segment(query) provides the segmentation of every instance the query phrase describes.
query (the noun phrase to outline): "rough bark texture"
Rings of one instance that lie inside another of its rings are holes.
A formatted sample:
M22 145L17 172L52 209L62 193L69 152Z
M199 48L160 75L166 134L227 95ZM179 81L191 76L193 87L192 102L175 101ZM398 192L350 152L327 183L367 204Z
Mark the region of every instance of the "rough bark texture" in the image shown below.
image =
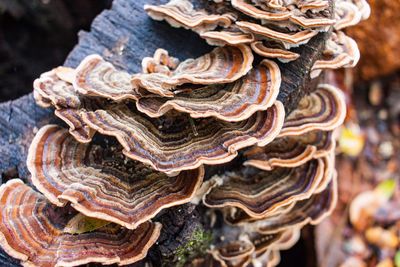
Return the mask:
M181 59L198 56L213 49L193 33L182 29L175 29L163 22L152 21L143 10L143 4L148 3L162 3L167 1L147 0L115 0L111 10L107 10L100 14L94 21L90 32L80 32L79 37L80 41L67 58L65 65L75 67L86 55L98 53L120 68L133 72L139 72L141 67L140 63L143 57L152 55L156 48L160 47L169 50L171 55L177 56ZM28 148L36 130L47 123L57 121L53 115L53 110L46 110L36 106L31 94L17 100L0 104L0 166L1 182L18 176L28 182L29 180L25 162ZM158 244L149 252L149 258L158 266L162 263L167 265L175 260L173 255L177 249L184 247L193 236L193 232L207 230L203 221L205 217L203 209L189 204L168 210L156 218L164 224L163 231ZM307 44L298 49L301 54L301 58L293 63L280 64L282 71L283 81L279 98L284 104L288 112L292 110L297 104L301 96L310 89L312 83L309 79L309 71L315 60L319 57L328 34L324 33L317 36ZM7 257L0 249L0 266L17 266L17 262ZM217 172L221 172L226 166L214 166L207 169L207 176ZM228 166L236 165L240 167L240 157Z

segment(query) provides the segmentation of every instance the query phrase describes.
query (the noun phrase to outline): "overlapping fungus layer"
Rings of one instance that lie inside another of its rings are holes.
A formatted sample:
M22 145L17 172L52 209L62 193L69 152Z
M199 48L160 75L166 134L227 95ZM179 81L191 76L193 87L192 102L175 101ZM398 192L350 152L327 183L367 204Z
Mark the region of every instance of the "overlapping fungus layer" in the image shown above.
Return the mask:
M149 248L155 243L160 233L161 225L157 223L146 222L140 225L133 231L114 224L109 224L90 232L74 235L64 231L70 220L78 213L70 208L60 209L53 205L42 195L36 192L20 180L16 179L8 182L0 187L0 202L3 207L0 214L1 223L0 228L0 243L7 253L21 261L26 266L75 266L93 262L108 264L116 263L122 265L133 263L145 257Z
M162 96L171 97L174 95L171 91L178 86L186 83L206 85L211 84L221 84L233 82L247 74L252 67L253 57L251 50L248 46L242 45L236 46L229 46L222 48L216 48L211 52L196 59L191 59L181 62L169 75L162 73L154 73L136 74L132 76L131 81L133 87L143 88L151 92Z
M291 49L306 44L321 32L331 33L323 52L310 71L311 77L316 78L325 69L354 67L360 57L356 43L340 30L369 17L369 5L363 0L259 0L198 1L174 0L162 6L146 5L145 10L153 19L166 21L173 26L193 30L217 49L197 58L180 61L161 48L141 62L142 73L132 73L117 68L98 55L89 55L75 68L58 67L41 75L34 83L34 98L40 107L55 107L55 115L68 125L69 130L57 125L46 125L38 131L30 146L27 163L32 183L40 194L18 180L12 180L0 187L0 246L26 266L74 266L90 263L127 265L143 259L160 234L161 226L157 221L162 210L189 202L212 209L206 214L214 214L223 222L213 226L214 244L200 257L186 263L190 266L276 266L280 260L279 250L290 248L298 239L301 227L307 224L316 224L331 213L337 198L336 172L334 165L335 131L344 121L346 110L343 94L334 86L322 84L301 99L297 108L289 114L277 98L284 78L276 61L288 62L300 59L300 54ZM231 161L240 154L240 159L233 168L222 168L212 177L205 177L205 165L217 165Z
M244 164L244 165L256 167L263 170L272 170L275 166L288 167L297 167L314 158L320 158L326 156L330 153L332 153L335 146L334 136L332 131L322 131L314 130L306 133L302 135L290 136L276 138L272 143L264 147L255 147L245 152L245 155L248 160Z
M190 29L196 32L210 44L219 46L230 45L247 44L259 55L266 58L276 58L283 62L289 62L299 58L299 54L292 52L291 48L306 44L320 32L325 32L333 27L335 32L341 36L338 41L336 36L331 38L335 45L331 44L324 54L328 58L335 58L325 65L317 61L313 74L315 78L320 72L316 73L318 69L347 67L354 66L358 60L353 40L346 36L340 31L347 27L355 25L369 16L369 7L365 0L356 1L348 0L338 0L333 3L326 0L309 1L305 0L281 0L277 1L241 0L217 1L209 3L206 9L200 5L197 9L199 17L192 17L194 24L188 23L187 19L196 9L189 0L177 1L173 0L166 4L158 6L146 5L144 10L155 20L165 20L173 26ZM230 16L228 23L216 25L215 20L209 20L210 16L221 19L226 15ZM338 63L345 55L352 58L345 62ZM201 20L201 27L198 25Z
M169 177L162 173L153 171L140 163L123 159L121 151L103 149L99 146L85 144L77 142L65 129L54 125L49 125L40 129L33 141L29 151L27 164L32 176L32 182L54 205L63 206L70 202L73 208L88 216L117 223L133 230L140 224L152 218L162 209L188 202L201 184L204 174L204 167L189 171L184 171L174 177Z
M226 121L241 121L251 116L254 111L262 110L266 110L274 104L280 88L281 80L279 67L273 61L263 60L259 65L251 70L244 76L233 83L212 85L196 88L192 88L183 86L179 88L179 92L173 99L159 97L143 98L139 99L137 103L138 110L151 117L160 117L171 110L187 113L194 118L214 117ZM222 104L214 105L219 102Z
M157 72L131 75L117 69L97 55L87 56L75 70L69 68L68 75L57 75L57 68L51 80L45 75L35 81L35 92L56 107L56 115L65 121L70 127L70 132L79 142L89 142L95 132L115 137L124 147L123 153L130 158L140 161L159 171L174 175L181 171L198 168L202 164L219 164L228 162L236 156L239 149L256 144L262 146L272 141L279 133L285 116L283 105L277 99L281 82L280 70L274 61L265 60L251 70L253 58L251 51L247 46L242 45L238 47L229 46L216 49L200 58L183 61L168 74ZM68 96L72 95L79 100L62 106L53 100L63 96L67 92L58 90L60 86L68 89ZM152 61L148 57L143 64L144 68L151 62L164 66L160 59L162 51L156 51ZM46 93L41 89L46 86ZM164 59L170 57L165 53ZM51 91L53 85L55 90Z
M205 195L204 204L210 207L239 207L252 217L261 218L267 214L274 211L279 207L284 206L293 201L308 198L316 188L322 179L324 170L323 160L313 160L296 168L277 168L270 172L266 172L255 170L250 170L244 169L245 173L236 173L226 174L226 176L217 178L222 180L220 185L213 188Z
M203 204L211 208L221 209L228 229L239 229L236 237L233 230L225 235L229 237L222 247L234 245L235 240L248 240L252 244L257 244L251 239L277 235L284 236L286 241L281 243L274 240L258 253L254 252L250 263L254 265L259 263L263 266L275 266L279 261L279 250L289 248L297 241L299 229L306 224L316 224L331 213L337 198L336 173L334 166L335 133L334 129L343 123L345 111L344 98L337 88L326 85L320 85L318 90L304 97L300 102L300 106L287 116L280 136L264 147L253 147L245 151L243 155L245 159L244 165L240 170L229 171L212 177L210 181L206 183L207 189L203 197ZM247 257L244 252L235 262L247 262ZM231 259L225 259L226 266L250 266L249 264L239 265L231 265ZM213 254L220 262L220 257L214 255L218 251Z
M300 135L314 130L325 131L333 130L342 124L346 113L346 105L342 92L331 85L323 84L318 86L317 90L310 94L304 97L300 100L298 108L288 115L279 136L280 137L295 135Z

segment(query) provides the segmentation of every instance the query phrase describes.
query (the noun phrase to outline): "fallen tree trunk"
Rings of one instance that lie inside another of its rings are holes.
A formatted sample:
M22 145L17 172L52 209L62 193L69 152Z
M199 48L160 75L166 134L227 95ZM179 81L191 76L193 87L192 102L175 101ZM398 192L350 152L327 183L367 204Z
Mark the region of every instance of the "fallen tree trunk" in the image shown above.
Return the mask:
M213 49L195 34L189 31L173 28L166 23L152 21L143 10L143 4L148 3L158 3L167 1L145 0L115 0L111 10L107 10L102 13L94 20L90 32L81 32L79 43L72 51L65 62L66 66L75 67L87 55L97 53L120 68L132 72L139 72L141 68L141 58L152 55L157 48L163 48L169 51L171 55L176 56L182 59L199 56ZM55 118L51 109L43 109L35 105L32 93L17 100L0 104L0 172L3 184L7 179L19 177L29 183L29 174L26 167L27 150L36 130L42 126L51 122L61 123ZM201 207L189 204L170 209L155 219L162 222L164 226L158 245L151 249L149 256L155 266L167 265L170 263L175 266L177 250L182 252L187 246L195 241L203 242L202 238L208 239L204 232L207 228L204 223L204 212ZM280 63L283 80L278 99L283 102L288 113L295 108L300 98L315 85L309 78L309 72L316 59L320 57L325 41L330 33L320 33L307 44L295 50L302 55L300 59L287 64ZM0 251L0 266L18 266L17 262L7 256L4 252ZM207 168L207 176L223 171L226 166L215 166ZM229 164L230 168L234 164L239 165L240 158Z

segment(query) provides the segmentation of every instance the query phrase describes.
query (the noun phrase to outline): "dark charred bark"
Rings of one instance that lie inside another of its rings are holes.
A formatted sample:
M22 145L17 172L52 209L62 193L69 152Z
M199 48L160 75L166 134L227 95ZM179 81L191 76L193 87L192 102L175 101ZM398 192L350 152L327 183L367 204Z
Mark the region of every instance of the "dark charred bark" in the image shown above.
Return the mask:
M195 34L187 30L173 28L163 22L152 21L143 10L143 4L167 2L154 0L115 0L111 9L103 12L94 20L90 32L80 32L78 45L74 48L65 61L65 65L75 67L87 55L97 53L120 68L132 72L139 72L141 68L141 58L151 56L157 48L163 48L169 51L171 55L176 56L182 59L199 56L213 49ZM19 177L29 183L29 175L25 164L28 148L36 130L42 126L51 122L59 122L55 118L51 109L42 109L36 105L31 94L12 101L0 104L0 171L2 183L11 178ZM150 252L148 257L156 266L165 265L173 265L175 251L191 239L194 231L209 231L204 223L205 209L190 204L170 209L157 217L156 220L161 221L164 226L159 242ZM279 98L289 112L295 108L300 98L315 85L309 78L309 73L314 61L320 57L328 33L321 33L312 39L308 44L296 49L301 55L300 59L286 64L280 63L283 79ZM18 266L17 262L0 251L0 266ZM208 176L217 172L221 172L226 166L214 166L207 169ZM236 165L240 167L240 157L228 166Z

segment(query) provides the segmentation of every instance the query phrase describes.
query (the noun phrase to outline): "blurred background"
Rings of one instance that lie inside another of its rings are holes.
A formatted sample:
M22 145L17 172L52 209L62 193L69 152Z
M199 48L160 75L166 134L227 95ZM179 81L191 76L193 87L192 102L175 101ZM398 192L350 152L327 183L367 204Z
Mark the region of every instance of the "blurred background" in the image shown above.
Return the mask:
M326 74L327 78L343 89L347 97L348 111L346 122L339 135L337 166L339 173L339 203L332 216L316 228L306 227L303 232L301 241L292 249L282 253L282 261L280 266L361 267L377 266L382 267L400 266L400 192L399 188L400 142L400 0L369 0L372 11L370 18L355 27L348 29L347 33L357 41L362 56L357 68ZM62 64L67 55L77 42L79 30L89 30L91 22L98 13L111 6L111 0L0 0L0 102L12 100L31 92L33 80L43 72Z
M89 30L92 20L103 10L111 6L112 0L0 0L0 102L17 98L32 91L32 81L42 73L55 66L61 65L69 52L77 42L79 30Z

